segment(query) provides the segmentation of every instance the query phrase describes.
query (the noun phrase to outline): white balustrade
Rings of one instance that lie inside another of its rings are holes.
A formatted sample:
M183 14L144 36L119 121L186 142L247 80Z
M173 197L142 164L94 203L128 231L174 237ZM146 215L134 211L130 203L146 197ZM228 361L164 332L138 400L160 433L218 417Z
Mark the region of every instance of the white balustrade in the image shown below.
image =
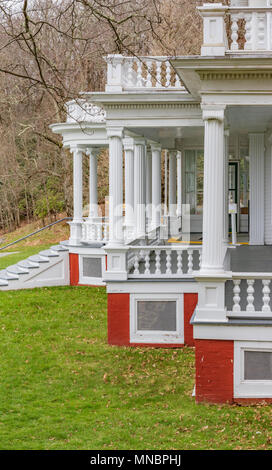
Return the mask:
M252 317L256 318L264 316L264 315L272 318L271 301L271 287L272 273L269 274L265 273L255 273L254 275L251 273L234 273L232 281L233 285L232 308L227 315L230 317L237 317L241 318L246 317Z
M234 52L239 50L239 52L244 51L272 51L272 5L265 7L233 7L229 9L231 24L231 44L230 49Z
M109 239L109 224L107 219L106 218L102 218L99 220L98 218L94 221L86 219L83 223L82 226L82 243L97 242L101 242L106 243Z
M195 246L191 248L187 246L153 246L131 246L128 255L128 277L133 278L137 277L144 278L162 278L169 277L174 278L193 277L193 272L199 270L199 260L202 247L200 246ZM194 258L194 252L196 252L196 256Z
M172 90L179 89L185 90L184 86L182 86L178 76L167 58L163 57L122 57L120 84L124 89L140 89L144 88L149 89L167 89ZM108 60L108 67L112 68L114 64L114 56L111 56L110 60ZM116 56L118 61L120 61L120 56ZM111 77L109 73L107 77Z

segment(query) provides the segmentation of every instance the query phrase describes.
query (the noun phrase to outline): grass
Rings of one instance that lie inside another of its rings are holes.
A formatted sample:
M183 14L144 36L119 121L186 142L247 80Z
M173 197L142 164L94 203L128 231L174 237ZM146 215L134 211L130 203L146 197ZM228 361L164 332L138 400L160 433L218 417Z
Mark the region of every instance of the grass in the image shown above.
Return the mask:
M194 351L191 347L178 350L110 347L106 339L106 292L104 288L79 287L58 287L0 293L0 344L1 366L0 405L0 449L225 449L271 449L271 406L244 407L232 406L196 405L191 395L194 383Z

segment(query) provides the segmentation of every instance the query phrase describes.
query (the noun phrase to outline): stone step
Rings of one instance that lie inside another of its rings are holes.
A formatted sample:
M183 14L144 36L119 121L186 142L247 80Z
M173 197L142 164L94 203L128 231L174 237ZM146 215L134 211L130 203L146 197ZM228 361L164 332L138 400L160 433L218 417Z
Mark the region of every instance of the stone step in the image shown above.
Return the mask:
M24 268L28 269L32 269L39 268L39 263L35 263L32 261L30 261L26 259L27 260L23 260L17 263L18 266Z
M37 263L48 263L50 261L49 258L38 254L39 255L33 255L28 258L29 261Z
M6 280L4 280L0 278L0 287L4 287L9 285L8 281Z
M21 267L16 264L8 267L7 270L8 273L16 274L18 275L29 274L29 270Z
M65 252L69 251L69 248L67 246L61 245L55 245L51 247L50 246L50 250L58 252Z
M19 278L19 276L15 274L9 273L8 273L6 269L0 271L0 279L8 281L11 280L18 280Z
M59 255L55 249L54 251L50 249L47 250L44 250L39 253L39 255L47 257L58 257Z

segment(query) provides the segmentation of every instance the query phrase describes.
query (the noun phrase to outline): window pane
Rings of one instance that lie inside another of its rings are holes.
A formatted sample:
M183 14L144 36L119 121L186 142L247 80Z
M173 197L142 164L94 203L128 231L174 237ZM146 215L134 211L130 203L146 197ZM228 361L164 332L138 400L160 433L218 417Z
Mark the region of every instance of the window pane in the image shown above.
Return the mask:
M137 330L164 331L176 331L177 327L176 322L176 301L137 301Z
M245 351L244 356L244 380L272 380L272 352L254 351Z
M93 258L83 257L83 276L86 277L98 277L98 278L102 277L102 275L101 258Z

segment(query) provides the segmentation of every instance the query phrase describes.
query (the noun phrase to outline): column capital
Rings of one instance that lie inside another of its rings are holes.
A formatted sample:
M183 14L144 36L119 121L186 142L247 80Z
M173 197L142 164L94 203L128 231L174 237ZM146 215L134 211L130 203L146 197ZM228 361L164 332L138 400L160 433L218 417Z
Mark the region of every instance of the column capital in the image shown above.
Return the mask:
M180 150L178 150L177 153L176 157L178 158L176 159L181 159L182 155L182 154Z
M134 139L131 137L127 137L127 136L123 138L123 147L125 151L134 151Z
M74 145L70 145L70 153L74 154L74 153L78 152L83 153L85 149L83 148L85 147L77 144L72 144Z
M134 138L134 144L137 145L146 145L146 139L140 136L138 136Z
M202 114L202 119L205 121L212 120L216 120L222 122L224 122L225 112L226 106L224 105L220 106L210 105L201 104Z
M162 147L161 149L161 144L157 143L150 143L150 147L152 152L155 151L160 151L161 153Z
M177 156L177 152L179 152L175 149L171 149L167 152L169 152L169 157L176 157Z
M97 156L100 152L100 147L96 147L90 146L89 147L85 149L87 150L85 152L87 156L90 156L97 157Z
M107 130L107 134L108 138L115 137L123 138L123 127L108 127Z

